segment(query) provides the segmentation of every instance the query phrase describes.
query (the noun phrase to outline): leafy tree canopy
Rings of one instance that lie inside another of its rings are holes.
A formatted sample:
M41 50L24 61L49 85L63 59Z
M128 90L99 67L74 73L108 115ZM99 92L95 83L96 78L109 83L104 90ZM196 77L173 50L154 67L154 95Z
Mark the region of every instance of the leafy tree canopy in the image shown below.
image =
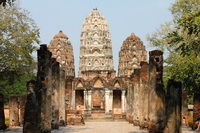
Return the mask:
M199 4L200 6L200 0L178 0L171 6L170 10L173 16L173 22L167 22L152 34L147 36L147 40L154 46L160 48L169 55L165 61L167 64L164 69L167 77L172 78L183 83L184 88L190 93L195 93L193 92L200 91L200 85L200 9Z
M0 31L0 92L2 92L7 95L7 94L14 93L20 94L24 92L24 87L25 89L27 80L33 78L34 72L36 67L34 59L32 56L32 52L36 51L36 46L32 45L35 43L39 43L39 30L34 21L29 17L29 13L25 10L22 10L18 5L14 4L10 6L7 6L6 8L1 5L0 6L0 26L1 24Z

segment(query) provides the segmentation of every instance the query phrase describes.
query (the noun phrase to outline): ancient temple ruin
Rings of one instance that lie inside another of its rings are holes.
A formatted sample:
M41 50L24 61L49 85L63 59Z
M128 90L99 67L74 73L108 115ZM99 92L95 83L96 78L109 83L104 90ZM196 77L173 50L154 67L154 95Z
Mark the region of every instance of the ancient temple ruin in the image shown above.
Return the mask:
M105 116L110 117L114 116L115 113L122 116L125 111L125 103L126 99L125 94L127 88L124 80L120 78L116 77L116 73L114 69L113 62L112 48L111 37L109 30L108 24L103 15L95 8L86 18L83 23L81 35L80 54L79 69L79 73L78 78L74 79L73 97L74 105L73 109L80 109L84 111L84 115L88 117L94 117L96 118Z
M144 45L140 38L133 33L124 40L119 53L119 58L118 75L114 69L113 61L111 37L108 24L103 15L95 8L86 18L83 23L80 39L80 55L78 77L75 76L74 61L73 47L67 36L61 31L53 37L48 46L43 44L38 51L38 72L36 81L32 81L27 84L28 89L28 93L24 116L24 132L30 132L34 127L38 132L50 132L52 128L58 128L60 121L64 121L64 124L84 124L83 119L98 119L102 118L113 119L117 118L126 119L130 122L145 128L148 124L150 130L160 132L168 130L179 132L180 116L176 112L180 112L180 104L181 86L178 82L170 81L167 92L165 92L162 79L163 71L163 52L159 50L149 51L149 60L147 60L147 53ZM172 107L170 103L175 103ZM32 112L35 112L31 115L28 115Z

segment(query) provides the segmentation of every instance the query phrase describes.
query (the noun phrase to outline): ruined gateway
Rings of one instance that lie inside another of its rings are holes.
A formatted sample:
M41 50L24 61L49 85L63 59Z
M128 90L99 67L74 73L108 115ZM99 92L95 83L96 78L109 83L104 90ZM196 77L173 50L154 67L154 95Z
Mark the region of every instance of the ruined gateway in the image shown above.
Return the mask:
M147 53L143 44L139 37L132 33L123 43L119 52L119 57L118 76L116 76L116 71L114 70L113 61L111 37L109 30L108 24L103 15L95 8L86 18L83 23L80 41L80 55L78 77L75 77L73 47L67 36L61 31L53 37L49 45L41 45L38 51L38 72L36 81L32 81L27 84L28 89L27 102L25 106L23 132L31 132L31 129L35 129L35 133L44 132L50 132L52 128L58 128L51 125L60 122L58 121L64 120L67 124L84 123L81 118L88 119L97 119L101 118L116 119L114 118L126 119L131 122L142 127L147 126L146 121L151 122L152 128L150 126L149 130L161 131L166 130L170 127L171 132L179 132L180 122L180 91L181 85L173 81L169 82L167 94L165 93L162 79L163 69L163 52L159 50L156 50L149 52L149 63L147 63Z

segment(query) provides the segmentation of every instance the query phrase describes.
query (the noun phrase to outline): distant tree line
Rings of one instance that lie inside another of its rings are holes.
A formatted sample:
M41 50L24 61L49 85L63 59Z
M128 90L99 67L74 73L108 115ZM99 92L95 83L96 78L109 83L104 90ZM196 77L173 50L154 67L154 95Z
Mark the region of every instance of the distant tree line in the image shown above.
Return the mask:
M35 23L34 20L29 17L29 13L25 10L23 10L11 0L6 1L1 1L0 10L0 47L0 93L4 93L5 99L7 99L9 95L16 94L21 95L26 93L26 82L30 80L35 78L36 68L37 64L34 59L32 54L37 48L33 44L39 44L39 29Z

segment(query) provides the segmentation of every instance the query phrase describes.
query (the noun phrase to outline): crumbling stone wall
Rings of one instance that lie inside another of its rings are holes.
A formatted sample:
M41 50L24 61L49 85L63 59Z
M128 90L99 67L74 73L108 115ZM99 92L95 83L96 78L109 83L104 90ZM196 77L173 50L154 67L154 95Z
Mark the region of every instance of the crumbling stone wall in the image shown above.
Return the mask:
M149 101L149 109L148 113L149 119L150 121L155 123L156 125L156 131L159 132L163 130L165 125L164 126L165 114L165 94L164 87L162 79L163 71L163 52L159 50L149 51Z
M133 100L133 106L132 104L133 108L133 115L135 120L139 118L139 101L140 95L139 97L140 86L139 88L140 84L139 81L140 81L139 77L140 73L140 69L136 69L134 71L133 80L134 86L133 87L134 91L133 89L134 93L133 98L134 102Z
M142 62L140 63L141 69L134 69L134 75L130 77L133 82L133 88L128 88L130 89L128 90L133 89L133 95L128 95L127 98L128 99L133 96L133 101L131 104L127 102L128 106L132 106L133 121L134 125L139 125L142 127L140 128L148 127L148 122L154 123L157 132L159 132L163 130L165 126L165 94L164 87L162 79L163 67L163 52L159 50L154 50L149 53L149 64L146 62Z
M41 91L41 96L42 94L41 101L41 122L40 124L41 132L51 132L52 113L52 76L52 65L51 52L48 51L46 45L41 45L40 49L38 51L38 69L37 80L38 86Z
M65 98L66 110L72 109L72 103L71 105L72 101L72 88L73 90L72 86L73 88L72 84L73 86L73 81L74 77L69 76L71 77L67 76L66 79L66 85L65 89L66 87L65 92L66 95Z
M0 93L0 130L5 130L7 128L5 122L4 108L3 98L3 94Z
M180 126L181 128L181 115L182 95L181 84L180 82L176 82L173 80L169 80L168 82L167 89L166 106L166 125L166 130L170 133L180 133L181 131Z
M59 63L54 59L52 59L52 98L51 96L52 104L52 121L54 121L54 123L59 123L59 91L58 87L59 89L60 76L59 67Z
M65 109L65 90L66 72L65 72L63 67L55 60L57 59L52 58L51 52L49 52L46 45L41 45L40 49L38 51L38 66L37 81L34 82L34 84L32 83L34 87L29 87L29 91L31 92L27 97L27 103L25 108L24 131L25 132L35 132L46 133L51 132L52 127L53 128L59 128L59 120L62 120L62 123L65 123L65 116L66 118ZM29 115L32 111L34 113L33 114L29 116ZM29 130L32 129L34 128L37 130ZM31 118L32 120L34 122L31 122ZM32 105L31 107L29 106Z
M139 110L140 121L142 122L146 119L147 121L148 117L148 110L149 104L148 100L149 84L149 64L146 62L141 62L140 67L141 65L140 74L140 89L139 94L140 96L139 107L140 105Z
M41 133L40 127L41 115L41 106L40 108L41 100L41 90L38 89L36 85L37 85L36 81L31 81L27 83L27 90L28 88L27 97L25 108L24 117L23 129L23 133Z
M134 120L133 115L133 105L134 99L133 94L134 96L134 90L132 89L134 89L133 85L134 87L133 80L133 73L130 77L130 79L128 83L127 95L127 99L126 114L126 119L131 123L133 123L133 118Z
M9 97L9 114L10 122L10 126L19 126L20 125L19 120L19 107L18 96L14 95L13 95Z
M146 62L141 62L141 69L134 69L134 74L130 77L129 84L132 83L133 87L131 89L129 85L128 91L133 91L132 93L128 92L127 99L132 99L133 101L128 100L128 106L133 106L132 107L132 115L129 107L129 114L133 119L133 124L138 125L142 128L149 128L150 133L158 132L162 132L169 133L174 132L180 133L181 113L181 83L173 81L170 80L168 92L166 95L162 79L163 71L163 52L159 50L149 51L149 64Z

